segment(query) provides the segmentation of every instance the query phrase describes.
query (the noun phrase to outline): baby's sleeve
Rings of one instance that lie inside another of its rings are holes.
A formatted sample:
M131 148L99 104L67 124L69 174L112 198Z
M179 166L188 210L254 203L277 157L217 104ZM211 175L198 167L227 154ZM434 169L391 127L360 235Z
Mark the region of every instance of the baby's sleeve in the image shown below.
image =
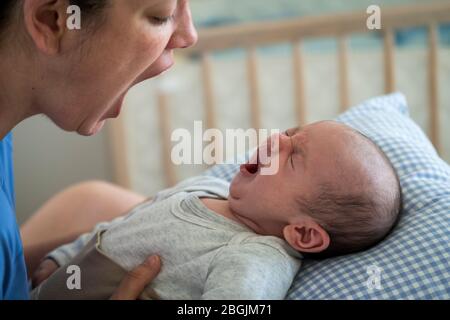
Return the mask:
M245 243L243 244L235 244L222 248L210 264L202 298L206 300L277 300L284 299L300 266L300 260L294 258L269 245L258 243Z
M70 243L61 246L48 253L45 259L51 259L57 263L59 267L63 266L70 262L85 246L88 242L102 230L107 230L110 226L123 220L126 217L119 217L109 222L104 222L97 224L91 232L83 234L74 241Z

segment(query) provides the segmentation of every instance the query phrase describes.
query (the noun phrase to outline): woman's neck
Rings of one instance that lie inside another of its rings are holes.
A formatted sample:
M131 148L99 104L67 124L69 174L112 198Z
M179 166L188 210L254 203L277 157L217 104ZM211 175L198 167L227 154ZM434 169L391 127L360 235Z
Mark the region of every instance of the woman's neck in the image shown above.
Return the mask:
M19 112L20 106L14 101L8 101L8 99L5 99L3 92L0 95L0 140L2 140L17 124L29 117L24 115L24 113Z
M33 94L33 76L35 76L29 67L27 63L25 69L23 63L18 62L19 57L12 57L6 54L0 53L0 140L4 138L9 132L23 120L36 114L33 110L32 98Z

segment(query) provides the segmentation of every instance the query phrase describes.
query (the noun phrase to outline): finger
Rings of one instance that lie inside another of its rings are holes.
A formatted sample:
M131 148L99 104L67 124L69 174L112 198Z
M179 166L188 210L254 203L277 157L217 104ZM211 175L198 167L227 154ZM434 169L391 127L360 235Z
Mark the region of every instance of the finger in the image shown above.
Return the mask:
M128 273L122 281L111 298L113 300L134 300L138 298L145 288L158 274L160 270L161 266L161 262L159 256L152 256L144 263L140 265Z
M32 287L34 288L38 286L52 274L52 271L47 269L41 268L35 272L32 278Z

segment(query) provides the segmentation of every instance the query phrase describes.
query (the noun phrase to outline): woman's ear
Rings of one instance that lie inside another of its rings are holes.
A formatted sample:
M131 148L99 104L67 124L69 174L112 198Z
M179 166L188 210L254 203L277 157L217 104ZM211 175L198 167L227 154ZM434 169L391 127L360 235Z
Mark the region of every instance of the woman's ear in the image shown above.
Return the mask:
M287 226L283 229L283 234L286 241L295 249L300 252L311 253L318 253L323 251L327 249L330 243L330 239L328 233L318 224L312 220L307 221L303 221L295 224L291 224Z
M31 38L38 49L44 53L51 55L59 52L62 38L66 31L67 11L68 1L64 0L24 0L23 10L24 24Z

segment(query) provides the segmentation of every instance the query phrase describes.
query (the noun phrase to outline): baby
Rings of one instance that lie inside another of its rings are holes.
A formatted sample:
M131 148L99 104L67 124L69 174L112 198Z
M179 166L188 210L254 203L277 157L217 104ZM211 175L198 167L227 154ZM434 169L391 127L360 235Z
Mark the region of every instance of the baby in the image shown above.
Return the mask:
M60 247L48 255L42 266L58 269L31 293L36 299L104 299L110 296L126 272L139 264L152 254L160 254L163 264L161 272L142 294L142 299L283 299L300 267L302 256L321 258L352 253L369 248L384 238L396 223L401 205L401 197L398 179L389 161L378 147L365 136L342 124L329 120L290 130L271 139L279 139L277 157L279 166L275 175L261 175L261 162L243 164L230 185L222 180L206 176L189 179L170 189L160 192L152 201L141 204L124 217L98 225L92 233L83 236L73 243ZM72 264L81 269L81 288L69 289L67 269ZM276 151L271 150L272 159Z

